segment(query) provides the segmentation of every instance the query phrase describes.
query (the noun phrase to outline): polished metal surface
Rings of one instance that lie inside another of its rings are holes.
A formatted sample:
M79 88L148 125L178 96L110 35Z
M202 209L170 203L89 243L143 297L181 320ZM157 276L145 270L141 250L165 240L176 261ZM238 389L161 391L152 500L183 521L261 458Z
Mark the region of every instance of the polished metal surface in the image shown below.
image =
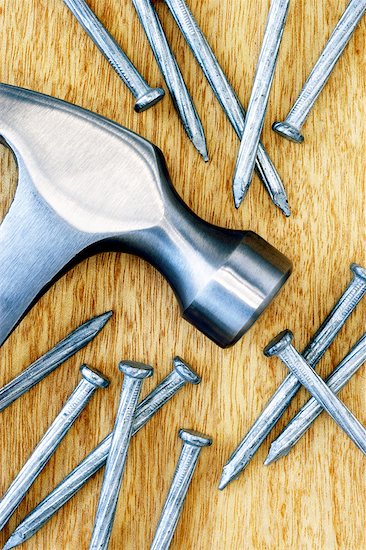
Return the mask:
M324 410L313 397L300 409L300 410L288 424L277 438L272 442L269 453L265 462L266 465L270 464L283 456L287 455L294 445L298 442L314 421ZM366 360L366 332L346 356L325 380L326 384L333 393L338 393L348 382Z
M237 135L241 139L245 123L245 112L205 37L184 0L165 0L166 3L183 35L207 79L214 93ZM259 141L255 168L274 204L281 209L286 216L291 215L286 192L282 182L276 170L263 145Z
M154 7L150 0L132 0L134 6L151 47L154 55L167 86L184 128L189 138L204 160L208 162L208 156L204 131L200 119L185 83L174 55L171 50L160 22Z
M153 375L153 368L147 365L130 361L122 361L119 366L120 371L124 374L121 396L114 426L101 489L98 504L90 546L90 550L103 550L108 548L111 534L125 466L130 441L132 434L134 418L143 380Z
M366 9L366 0L351 0L335 28L304 85L297 99L286 118L283 122L274 122L273 129L280 135L294 142L299 143L303 142L304 138L301 132L302 127L310 113L317 99L329 78L333 69L344 50L359 22L365 13Z
M316 400L328 413L350 438L362 452L366 455L366 430L344 404L331 390L323 380L305 360L291 343L293 335L288 329L279 334L264 350L265 355L270 356L278 356L281 360L298 379Z
M289 0L272 0L270 6L267 22L251 94L245 119L245 124L237 159L233 181L233 195L236 208L239 207L249 188L252 178L258 146L266 112L280 45L289 7Z
M96 45L136 99L135 108L135 112L141 112L154 105L164 97L164 90L160 88L151 88L143 78L115 40L105 28L84 0L63 0L66 5Z
M301 386L297 378L289 374L275 392L258 418L233 453L224 467L219 488L222 489L239 476L240 472L246 467L266 437L282 415ZM343 294L302 353L305 360L314 368L334 340L346 321L366 292L366 269L353 263L350 268L353 273L353 278Z
M30 538L69 500L76 494L79 490L106 462L110 448L112 432L104 438L98 446L90 452L84 460L48 495L31 511L17 527L8 540L3 550L8 550L24 542ZM175 357L173 361L173 369L146 398L141 401L137 407L133 422L132 435L136 434L164 404L170 400L176 393L188 383L193 384L200 384L200 377L179 357Z
M49 351L34 362L17 376L0 389L0 412L29 390L69 358L89 343L100 332L112 315L111 311L93 318L84 323L59 342Z
M23 467L18 474L0 501L0 529L2 529L24 497L26 493L49 460L75 421L87 404L97 388L108 386L109 382L97 371L91 369L84 364L80 369L83 378L79 383L56 418L46 432Z
M183 506L184 502L197 462L200 453L203 447L212 445L212 439L200 433L189 430L179 430L179 436L183 442L181 453L177 465L171 485L163 508L150 550L168 550L175 531Z
M254 322L278 292L291 272L291 264L285 257L253 232L230 230L211 225L196 216L180 199L171 184L162 154L156 147L139 136L98 115L45 95L6 85L0 85L0 133L15 154L19 170L19 181L13 202L0 227L0 345L4 341L28 309L53 280L69 266L86 256L102 250L121 250L136 254L150 262L165 276L177 296L183 317L222 347L235 343Z

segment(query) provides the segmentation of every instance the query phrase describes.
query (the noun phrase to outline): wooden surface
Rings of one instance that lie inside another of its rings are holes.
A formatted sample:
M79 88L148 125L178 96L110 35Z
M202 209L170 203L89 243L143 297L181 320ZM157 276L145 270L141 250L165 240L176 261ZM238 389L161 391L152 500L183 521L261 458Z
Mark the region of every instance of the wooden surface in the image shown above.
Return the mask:
M301 146L285 141L270 130L272 121L285 117L348 0L298 0L291 3L262 138L287 187L293 215L287 220L272 204L256 176L243 206L235 212L231 195L231 183L238 141L162 2L156 2L159 14L205 127L211 162L206 166L186 137L169 97L146 113L135 115L130 94L60 0L0 0L1 48L0 80L63 98L108 117L152 140L163 150L176 190L199 215L213 223L257 231L294 261L294 273L283 291L250 332L233 348L222 351L180 318L177 302L165 280L149 265L137 258L108 253L86 260L57 282L32 310L2 347L0 385L4 384L83 321L112 308L116 315L96 340L1 414L1 460L0 489L4 492L77 383L79 365L85 361L111 377L111 387L95 395L0 536L3 543L18 523L112 428L121 386L118 361L125 358L148 362L155 367L155 376L144 383L144 395L171 370L171 358L178 353L202 375L201 386L184 388L134 439L131 444L110 549L142 550L149 548L181 446L176 434L180 427L194 428L213 436L214 445L202 453L171 548L192 550L293 549L359 550L366 547L365 457L325 414L321 417L288 457L267 468L263 464L270 442L308 396L302 391L239 480L220 493L217 488L222 466L287 372L278 360L264 358L262 348L286 326L295 332L295 346L302 349L350 280L349 264L353 261L365 265L365 68L365 19L359 26L304 128L305 143ZM189 4L244 105L248 100L268 9L269 1L189 0ZM102 478L101 471L23 548L57 550L88 547ZM89 0L90 5L152 85L162 85L162 79L130 2L113 0ZM364 299L321 362L319 372L326 375L364 332L366 303ZM366 375L363 367L340 395L361 421L366 424ZM9 151L1 147L1 211L6 213L16 186L16 168Z

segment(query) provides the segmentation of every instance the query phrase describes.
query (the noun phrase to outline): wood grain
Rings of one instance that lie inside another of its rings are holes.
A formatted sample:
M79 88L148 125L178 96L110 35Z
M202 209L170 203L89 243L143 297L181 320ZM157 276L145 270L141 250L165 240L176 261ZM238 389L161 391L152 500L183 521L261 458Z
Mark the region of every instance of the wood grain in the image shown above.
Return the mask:
M255 230L294 260L294 273L284 290L249 333L236 346L223 352L180 318L178 305L165 280L149 265L134 257L118 254L103 254L83 262L58 281L36 305L2 347L0 385L8 381L84 320L112 308L116 315L95 341L2 413L0 491L6 489L76 384L79 366L83 361L100 369L113 380L109 389L95 395L0 536L3 543L18 523L112 428L121 385L117 362L125 357L151 363L157 375L143 385L146 393L171 369L171 358L178 353L195 367L203 379L200 386L185 389L132 440L110 550L149 548L180 449L177 433L180 427L194 428L213 436L214 445L202 453L171 548L178 549L285 549L359 550L366 547L365 458L330 419L324 414L288 457L267 468L263 464L270 442L307 397L302 391L239 480L220 493L217 488L222 466L287 372L277 359L267 360L261 350L283 327L293 329L296 345L302 349L350 280L349 264L353 261L365 265L365 217L366 195L364 173L365 143L365 19L360 25L304 127L305 143L301 146L287 142L270 131L271 123L286 115L348 0L298 0L292 3L281 49L262 138L288 189L293 216L286 220L270 201L256 176L243 206L235 212L231 196L231 183L238 141L163 3L157 2L158 11L204 124L211 161L206 166L186 137L169 98L143 114L135 115L129 93L60 0L0 0L1 46L0 81L58 96L109 117L155 142L163 150L177 191L198 214L217 225ZM189 0L189 4L244 105L248 100L270 1ZM102 476L101 471L22 549L88 549ZM161 85L162 79L130 1L90 0L89 4L152 85ZM319 373L327 374L364 332L366 303L361 303L319 365ZM362 422L366 423L366 376L363 368L340 395ZM1 213L5 214L16 187L16 167L10 153L1 147Z

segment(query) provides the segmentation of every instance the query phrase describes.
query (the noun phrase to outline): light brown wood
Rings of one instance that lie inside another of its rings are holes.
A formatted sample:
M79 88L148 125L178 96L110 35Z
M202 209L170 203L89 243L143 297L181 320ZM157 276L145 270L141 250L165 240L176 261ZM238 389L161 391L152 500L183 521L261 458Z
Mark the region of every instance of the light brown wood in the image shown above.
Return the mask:
M186 137L169 97L142 115L134 114L132 97L60 0L4 0L0 2L1 43L0 81L55 95L100 113L145 136L163 149L177 193L203 218L223 226L254 229L291 258L295 272L279 297L249 333L234 347L223 352L180 318L177 302L165 280L146 262L120 254L103 254L83 262L58 281L36 305L2 347L0 385L4 384L83 321L112 308L116 315L96 340L1 414L1 454L0 493L4 492L74 387L82 361L100 369L113 380L109 389L95 395L0 536L3 543L18 523L112 428L121 385L117 362L125 357L151 363L156 369L155 377L144 383L145 394L171 369L171 358L177 353L193 365L202 377L201 386L184 389L132 440L110 550L149 548L180 450L179 427L195 428L213 436L214 445L202 453L171 548L197 550L286 549L359 550L366 547L365 457L327 416L321 417L288 457L268 468L263 465L270 442L307 397L302 391L239 480L220 493L217 488L222 466L287 372L278 360L264 358L262 349L282 328L292 328L298 348L302 349L350 280L349 264L353 261L365 265L365 58L365 20L360 24L304 128L305 143L301 146L287 142L270 131L271 123L286 115L348 0L298 0L291 3L262 138L286 185L293 216L287 220L271 203L257 176L242 207L235 212L231 195L231 183L238 141L162 1L156 6L204 125L211 161L206 166ZM244 105L248 99L270 1L189 0L189 4ZM102 476L101 471L22 549L88 549ZM162 84L162 79L130 1L89 0L89 4L153 86ZM358 307L322 361L318 371L326 375L364 332L366 299ZM366 378L364 366L340 395L361 421L366 424ZM6 213L16 186L16 168L9 151L1 147L1 211Z

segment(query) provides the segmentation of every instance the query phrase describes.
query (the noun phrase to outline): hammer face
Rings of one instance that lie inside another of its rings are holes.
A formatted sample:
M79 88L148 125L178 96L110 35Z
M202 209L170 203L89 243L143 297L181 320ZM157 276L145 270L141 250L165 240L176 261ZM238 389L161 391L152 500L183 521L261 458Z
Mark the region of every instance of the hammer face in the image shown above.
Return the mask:
M146 259L164 275L175 292L184 318L222 347L230 346L249 328L283 285L291 270L291 263L279 252L258 236L249 232L235 231L213 226L196 216L179 198L171 184L161 152L149 142L112 122L83 109L41 94L0 84L0 132L15 154L19 170L19 180L15 198L0 228L0 346L26 311L63 269L84 251L84 255L94 249L92 245L99 242L99 248L127 250Z

